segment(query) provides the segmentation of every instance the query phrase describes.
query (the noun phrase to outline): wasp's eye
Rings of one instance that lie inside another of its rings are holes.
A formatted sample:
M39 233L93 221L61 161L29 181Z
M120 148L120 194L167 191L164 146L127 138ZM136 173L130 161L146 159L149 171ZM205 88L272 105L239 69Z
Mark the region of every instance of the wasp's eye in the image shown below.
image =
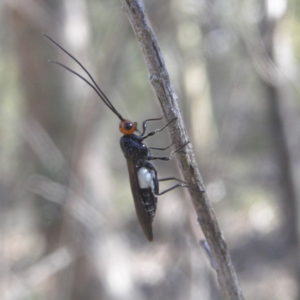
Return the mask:
M119 129L124 135L128 135L133 134L136 130L137 132L137 124L136 122L132 122L129 120L124 120L120 122Z
M133 124L130 122L126 123L125 122L124 128L127 132L128 131L132 129L133 128Z

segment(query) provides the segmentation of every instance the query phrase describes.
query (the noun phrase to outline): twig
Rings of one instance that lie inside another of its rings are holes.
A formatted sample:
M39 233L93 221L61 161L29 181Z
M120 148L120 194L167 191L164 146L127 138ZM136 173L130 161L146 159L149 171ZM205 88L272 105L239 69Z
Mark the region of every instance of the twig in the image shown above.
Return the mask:
M185 181L191 188L189 191L198 217L198 221L206 238L214 260L222 295L224 299L243 299L242 293L235 272L224 238L219 226L213 209L204 189L201 176L193 153L191 143L182 150L178 152L177 156ZM156 92L165 116L167 123L177 117L176 121L171 123L169 127L171 138L176 149L178 148L189 140L182 118L177 101L177 96L172 86L157 39L147 23L143 6L140 0L121 0L125 12L129 20L142 49L148 68L150 75L150 80Z

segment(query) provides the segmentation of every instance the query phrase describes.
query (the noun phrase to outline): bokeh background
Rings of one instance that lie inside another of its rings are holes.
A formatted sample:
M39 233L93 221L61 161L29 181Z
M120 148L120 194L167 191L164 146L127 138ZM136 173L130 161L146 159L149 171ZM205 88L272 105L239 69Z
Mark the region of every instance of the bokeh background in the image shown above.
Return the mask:
M118 118L99 100L93 90L82 81L58 66L48 63L48 59L57 60L84 74L75 63L41 34L47 33L78 58L91 72L108 97L123 116L141 123L144 119L163 116L148 79L149 75L138 44L118 0L3 0L0 4L0 117L0 146L1 156L0 179L0 298L7 300L49 299L53 300L140 299L187 299L216 300L220 299L215 273L199 243L203 237L187 192L181 188L159 197L158 209L154 225L154 240L151 244L144 237L136 217L128 179L126 163L119 146ZM144 0L146 13L160 43L205 184L227 242L246 299L267 300L285 300L300 299L299 227L300 173L299 117L300 4L300 0L166 0ZM161 177L180 175L175 161L155 163ZM148 146L165 147L171 143L166 131L148 139ZM150 129L160 128L164 123L149 124ZM160 189L166 189L171 183L164 182Z

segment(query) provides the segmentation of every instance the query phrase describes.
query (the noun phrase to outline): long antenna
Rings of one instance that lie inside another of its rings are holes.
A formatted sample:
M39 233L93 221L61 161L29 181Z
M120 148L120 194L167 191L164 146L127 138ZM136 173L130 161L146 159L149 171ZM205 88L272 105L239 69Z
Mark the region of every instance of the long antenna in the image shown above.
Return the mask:
M45 34L42 34L57 46L70 57L80 66L89 77L92 80L93 84L76 72L63 64L55 61L49 60L49 62L56 64L64 68L77 76L87 83L89 86L93 88L93 89L112 112L116 114L118 118L122 121L124 121L124 119L119 112L118 112L110 101L98 85L92 76L89 72L78 60L55 41L52 38Z

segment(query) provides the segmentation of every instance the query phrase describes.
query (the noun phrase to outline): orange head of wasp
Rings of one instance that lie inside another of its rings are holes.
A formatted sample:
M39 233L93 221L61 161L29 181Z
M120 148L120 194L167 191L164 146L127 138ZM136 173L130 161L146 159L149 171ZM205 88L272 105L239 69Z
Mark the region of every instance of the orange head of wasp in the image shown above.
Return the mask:
M129 120L125 119L120 122L119 127L120 132L124 134L125 135L130 135L134 133L136 131L138 131L137 126L138 125L137 122L133 122Z

